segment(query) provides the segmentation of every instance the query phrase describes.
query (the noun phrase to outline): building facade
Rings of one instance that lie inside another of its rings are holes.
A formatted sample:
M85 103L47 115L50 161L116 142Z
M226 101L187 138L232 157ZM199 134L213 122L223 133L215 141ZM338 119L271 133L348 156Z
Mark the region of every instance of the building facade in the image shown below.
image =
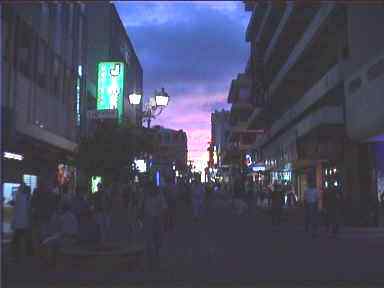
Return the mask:
M152 156L152 163L151 170L155 172L159 171L161 178L162 184L165 179L170 177L174 179L178 177L183 177L183 173L187 170L187 157L188 153L187 144L187 137L186 133L182 130L177 130L169 129L159 126L155 126L152 128L155 133L159 144L158 150Z
M3 161L3 190L7 193L13 189L23 181L31 185L32 190L40 182L44 182L50 186L59 184L58 174L66 173L66 181L74 182L73 170L69 167L76 148L76 144L81 130L81 120L84 115L85 109L80 104L85 98L84 80L81 73L85 63L86 31L86 23L85 6L81 2L71 3L53 3L48 2L26 3L22 5L8 3L2 4L1 20L2 24L2 88L2 125L4 150Z
M211 141L214 148L213 150L214 164L220 167L223 165L223 152L224 148L228 142L229 135L230 131L229 119L230 113L227 111L222 110L220 111L216 111L211 114Z
M93 2L87 2L85 10L88 20L87 33L88 37L87 46L87 74L86 78L87 102L88 110L95 110L97 106L98 63L105 61L115 61L124 63L125 72L123 101L123 114L125 119L141 128L141 116L142 104L133 106L129 102L129 95L135 91L139 92L143 91L143 71L139 60L114 4L107 2Z
M207 174L208 180L213 181L218 179L222 179L225 175L227 168L224 162L224 152L229 142L228 142L230 134L230 111L220 110L222 111L214 111L211 115L211 141L209 149L208 147L209 157L209 161L207 170Z
M370 5L359 5L335 2L314 2L305 4L297 2L257 2L245 1L246 10L252 12L245 39L250 43L250 57L245 72L251 80L251 85L249 103L255 106L247 121L247 129L260 129L265 131L252 145L260 161L264 162L268 170L267 181L292 181L301 200L309 177L315 177L316 183L321 192L331 189L342 193L345 206L349 212L346 221L353 223L367 224L377 202L382 174L382 137L384 121L380 108L384 102L381 91L384 84L383 75L383 40L369 32L377 29L383 21L384 11L382 4Z

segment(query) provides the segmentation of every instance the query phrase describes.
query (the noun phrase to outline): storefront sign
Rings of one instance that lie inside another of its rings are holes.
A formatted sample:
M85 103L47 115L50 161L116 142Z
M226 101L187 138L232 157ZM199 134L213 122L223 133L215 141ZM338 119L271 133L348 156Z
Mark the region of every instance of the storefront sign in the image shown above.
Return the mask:
M3 157L4 155L4 158L16 160L21 161L25 158L22 155L8 152L4 152Z
M97 101L97 110L113 109L113 110L117 109L119 119L123 119L124 95L125 68L123 62L100 62L98 65L98 78Z
M252 171L254 172L265 171L265 166L256 165L252 167Z
M89 110L88 113L88 119L116 119L118 115L118 114L117 110L111 109L106 109L104 110Z
M93 193L97 192L97 185L100 183L102 183L102 177L98 176L92 176L91 179L91 192Z

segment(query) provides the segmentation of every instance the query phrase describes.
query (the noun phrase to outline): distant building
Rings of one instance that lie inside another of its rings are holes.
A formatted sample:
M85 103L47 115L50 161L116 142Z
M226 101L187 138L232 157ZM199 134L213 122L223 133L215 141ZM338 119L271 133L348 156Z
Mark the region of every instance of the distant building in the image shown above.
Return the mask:
M107 1L94 1L92 2L86 2L85 9L89 24L87 27L87 73L86 77L87 81L87 109L92 110L96 109L97 87L97 75L98 63L102 61L120 61L124 63L125 69L124 108L124 117L137 126L141 128L141 115L142 103L136 106L129 104L129 95L136 90L139 92L143 92L143 71L139 60L117 11L115 5Z
M187 157L188 153L187 142L187 137L186 133L182 130L176 130L164 128L160 126L154 126L152 129L155 131L157 139L157 143L159 143L159 148L157 152L153 155L152 164L153 162L153 169L160 169L162 179L165 179L167 177L176 177L176 171L178 171L177 174L182 173L187 170Z
M216 168L222 167L223 163L223 156L224 150L228 142L230 134L230 112L223 110L221 111L216 111L211 114L211 137L213 164L217 166Z

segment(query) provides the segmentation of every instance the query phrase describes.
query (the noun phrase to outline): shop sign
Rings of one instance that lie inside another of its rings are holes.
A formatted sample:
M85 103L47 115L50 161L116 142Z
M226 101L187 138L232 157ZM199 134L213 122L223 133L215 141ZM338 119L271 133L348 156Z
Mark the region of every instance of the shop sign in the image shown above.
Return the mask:
M116 119L118 115L118 113L116 109L105 109L103 110L89 110L88 113L88 119L97 119L101 120L108 119Z
M23 155L17 154L16 153L4 152L3 157L4 155L4 158L16 160L21 161L24 159Z
M97 106L97 110L104 110L108 109L117 110L119 119L123 118L124 99L124 95L125 67L123 62L100 62L98 65L98 73Z

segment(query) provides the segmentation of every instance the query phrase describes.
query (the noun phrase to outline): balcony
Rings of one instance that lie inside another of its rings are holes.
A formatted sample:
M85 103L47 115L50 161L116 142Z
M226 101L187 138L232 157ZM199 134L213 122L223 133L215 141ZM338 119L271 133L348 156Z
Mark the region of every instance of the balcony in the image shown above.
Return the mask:
M255 4L250 21L247 27L246 32L246 41L251 41L251 40L258 32L260 28L260 25L266 12L268 4L265 2L259 2Z
M290 53L285 63L280 70L271 84L269 94L272 95L286 76L288 72L296 63L302 55L305 50L311 43L317 34L321 27L333 11L335 7L335 3L330 2L320 8L316 15L312 20L309 25L306 29L299 42L295 43L295 45L293 49ZM271 54L267 54L265 58L265 65L268 61L268 58Z
M271 40L268 44L265 55L264 59L264 63L267 63L279 39L282 32L293 12L294 5L294 1L289 1L287 4L285 11L279 24Z
M276 121L275 121L270 130L271 132L271 138L275 135L298 118L301 115L310 107L316 103L331 91L341 84L343 80L342 75L341 68L341 64L337 64L332 68L308 91L304 95L295 105L288 110Z
M247 0L249 1L243 1L243 2L245 6L245 11L253 11L254 7L257 5L257 1L251 1Z
M367 63L354 73L345 81L346 100L346 111L348 136L355 140L362 141L382 141L384 133L383 93L384 89L384 54L381 52L380 54L374 57Z
M252 108L251 93L251 80L246 73L242 73L238 74L237 78L233 80L232 80L228 97L228 103L230 103L234 106L241 109L241 108L250 109Z
M272 135L267 135L258 141L256 147L258 148L265 147L263 150L267 158L279 153L275 152L278 151L283 147L287 147L296 142L299 138L303 137L309 133L316 128L325 125L343 125L344 123L343 111L342 107L332 106L326 106L319 109L313 113L309 115L275 139L271 143Z

